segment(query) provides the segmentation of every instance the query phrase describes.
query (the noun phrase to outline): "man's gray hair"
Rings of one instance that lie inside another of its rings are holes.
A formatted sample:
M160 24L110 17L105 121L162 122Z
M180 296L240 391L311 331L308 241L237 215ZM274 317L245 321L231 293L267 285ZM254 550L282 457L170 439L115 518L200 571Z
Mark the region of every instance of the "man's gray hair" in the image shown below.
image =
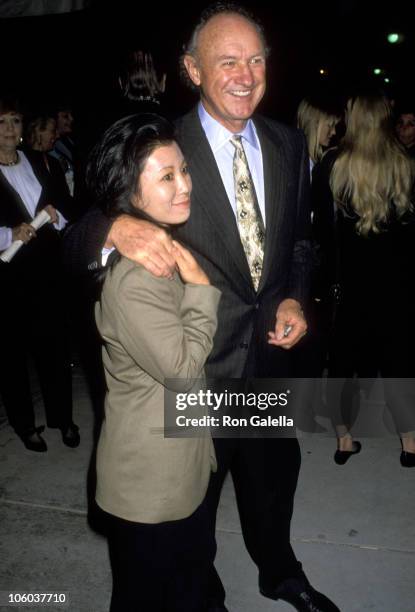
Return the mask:
M187 44L183 45L183 52L180 58L180 72L182 80L193 90L199 90L191 80L184 65L184 59L187 54L196 59L197 57L198 38L201 31L210 20L217 15L226 14L235 14L240 16L247 20L256 30L263 44L266 57L269 55L270 50L266 42L263 26L260 21L256 18L243 6L233 2L223 2L219 1L210 5L203 10Z

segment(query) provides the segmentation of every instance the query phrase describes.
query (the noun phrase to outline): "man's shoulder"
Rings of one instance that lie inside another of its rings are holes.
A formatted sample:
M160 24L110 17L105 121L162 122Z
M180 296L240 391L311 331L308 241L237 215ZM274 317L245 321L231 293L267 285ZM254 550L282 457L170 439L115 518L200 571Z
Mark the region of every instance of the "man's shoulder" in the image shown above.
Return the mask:
M278 139L281 139L288 142L297 143L303 143L304 139L304 135L302 131L294 127L263 115L257 114L252 119L257 130L268 131L270 135Z
M189 132L195 130L198 132L203 133L203 129L199 117L198 110L196 105L189 111L183 115L175 119L174 123L177 135L179 139L184 136L186 136Z

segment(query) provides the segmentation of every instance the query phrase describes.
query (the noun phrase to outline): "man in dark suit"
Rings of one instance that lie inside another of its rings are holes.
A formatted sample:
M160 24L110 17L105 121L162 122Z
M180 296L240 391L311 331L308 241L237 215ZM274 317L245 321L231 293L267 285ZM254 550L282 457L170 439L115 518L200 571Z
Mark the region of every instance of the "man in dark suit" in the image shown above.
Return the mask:
M191 217L187 224L178 230L176 236L190 248L214 285L223 292L218 314L218 329L206 368L208 378L282 377L291 374L288 350L305 334L306 326L301 307L307 292L309 265L308 157L304 139L299 132L253 114L265 91L266 47L261 27L240 7L221 4L205 11L194 32L183 60L189 79L200 92L200 104L177 122L178 138L187 160L193 184ZM212 478L208 493L208 501L214 522L221 489L227 472L232 473L245 544L259 571L260 592L266 597L285 600L301 611L334 612L339 610L329 599L311 587L291 547L289 532L300 462L299 445L297 439L223 439L215 441L219 470ZM112 223L92 212L90 222L68 237L74 255L79 244L84 255L94 233L95 245L88 254L90 270L99 266L95 247L97 240L117 249L159 275L171 273L170 240L162 231L144 222L122 217ZM212 566L209 601L206 610L213 612L226 611L224 588ZM251 219L248 229L243 227L246 215Z

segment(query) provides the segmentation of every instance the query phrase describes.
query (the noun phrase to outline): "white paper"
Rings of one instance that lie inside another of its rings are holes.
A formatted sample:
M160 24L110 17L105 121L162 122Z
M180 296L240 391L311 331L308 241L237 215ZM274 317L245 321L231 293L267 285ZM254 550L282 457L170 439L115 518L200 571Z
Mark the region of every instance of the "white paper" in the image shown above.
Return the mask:
M10 262L15 255L17 253L24 243L20 239L12 243L10 247L3 252L0 256L1 260L6 263ZM31 222L30 225L36 230L40 229L43 225L51 220L50 216L46 210L42 210Z

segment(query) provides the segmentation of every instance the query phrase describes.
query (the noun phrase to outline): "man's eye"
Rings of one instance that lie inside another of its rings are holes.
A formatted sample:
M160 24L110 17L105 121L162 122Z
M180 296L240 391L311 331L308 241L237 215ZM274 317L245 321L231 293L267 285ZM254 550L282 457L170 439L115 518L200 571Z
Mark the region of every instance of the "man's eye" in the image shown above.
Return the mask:
M186 175L189 173L189 170L187 165L184 165L182 169L182 173Z
M233 66L235 65L235 61L233 60L226 60L223 64L224 66L229 67Z
M264 61L262 57L256 57L251 60L251 64L262 64Z
M171 172L163 176L162 180L167 181L172 181L174 178L173 173Z

